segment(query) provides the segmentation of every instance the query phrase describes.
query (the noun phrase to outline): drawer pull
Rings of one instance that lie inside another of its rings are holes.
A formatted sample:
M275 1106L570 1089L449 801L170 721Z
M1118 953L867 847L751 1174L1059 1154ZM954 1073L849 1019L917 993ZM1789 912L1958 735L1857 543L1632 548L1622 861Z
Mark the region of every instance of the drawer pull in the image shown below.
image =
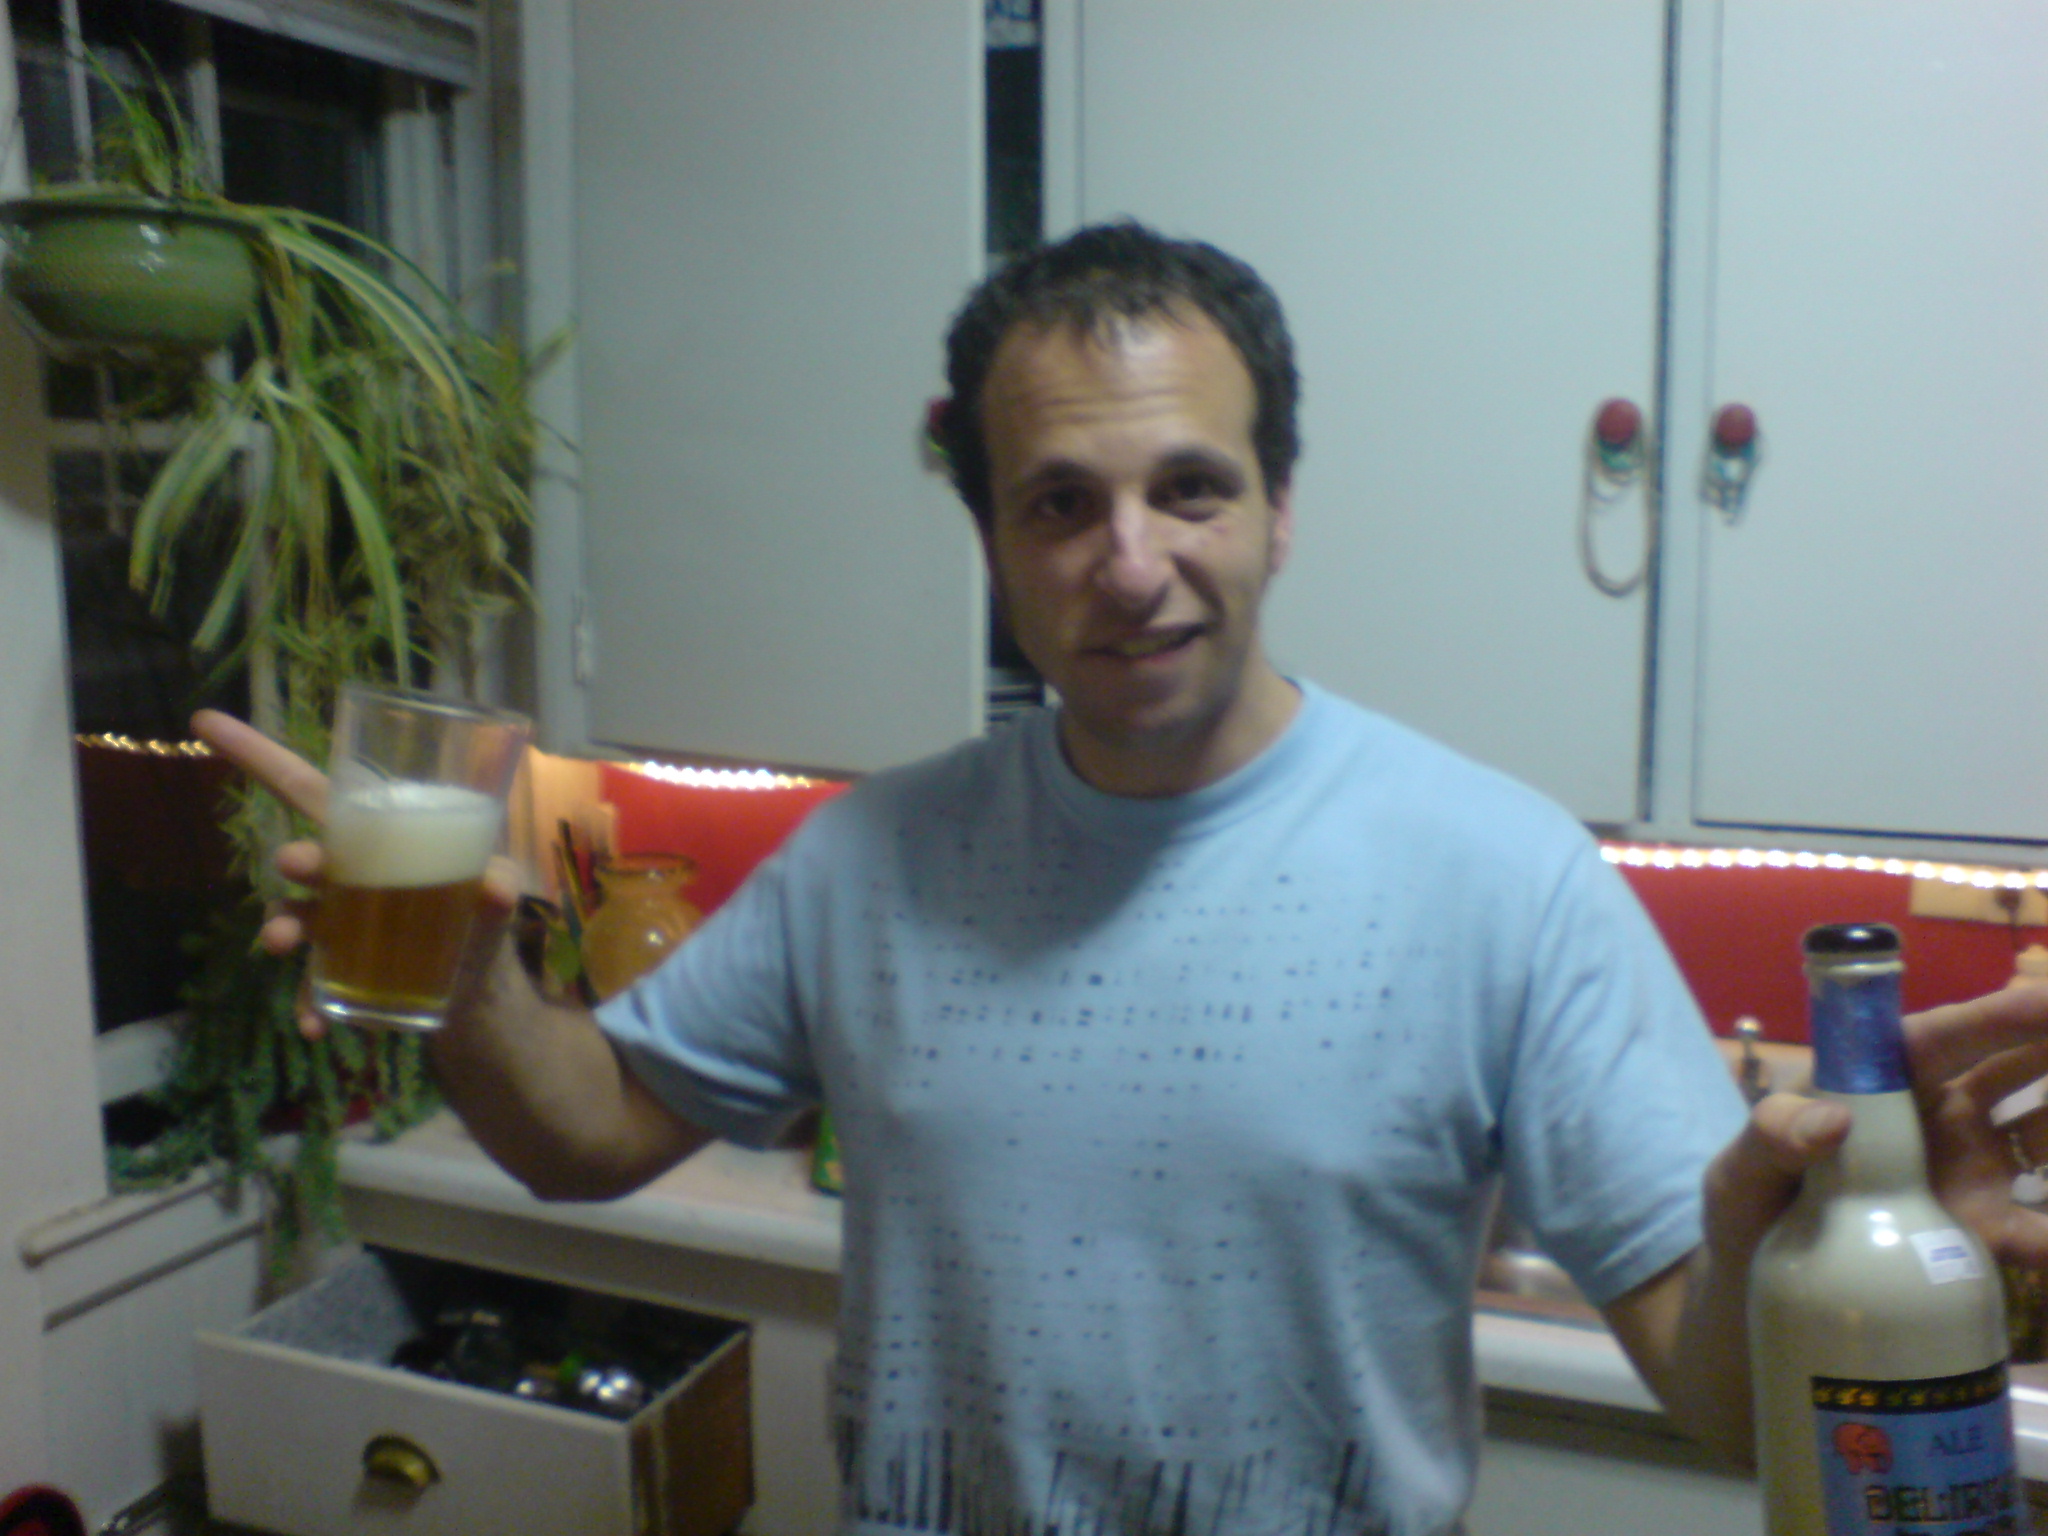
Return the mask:
M439 1470L429 1455L415 1443L396 1435L381 1435L372 1439L365 1447L362 1458L365 1473L371 1478L415 1492L423 1491L439 1479Z

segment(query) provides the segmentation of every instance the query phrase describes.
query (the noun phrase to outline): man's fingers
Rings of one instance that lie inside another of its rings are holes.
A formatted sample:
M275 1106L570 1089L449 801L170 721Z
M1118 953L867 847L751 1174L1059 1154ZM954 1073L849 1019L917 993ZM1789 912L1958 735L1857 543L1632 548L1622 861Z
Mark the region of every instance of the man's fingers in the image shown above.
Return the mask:
M1997 1052L1956 1080L1956 1085L1969 1095L1970 1101L1987 1113L2008 1097L2048 1075L2048 1039L2033 1044Z
M1850 1128L1850 1111L1838 1103L1778 1093L1759 1101L1742 1133L1713 1161L1706 1178L1707 1218L1711 1228L1710 1242L1722 1252L1748 1254L1797 1195L1804 1172L1841 1143Z
M1772 1094L1758 1104L1753 1114L1748 1135L1736 1144L1771 1167L1796 1184L1807 1169L1841 1144L1852 1122L1849 1108L1835 1101L1803 1098L1792 1094Z
M2007 1136L2007 1144L2020 1171L2032 1171L2048 1165L2048 1106L2043 1106L2023 1113L2003 1123L1999 1128Z
M220 711L207 709L195 713L190 724L194 734L215 751L254 778L277 797L315 821L324 823L328 790L327 776L295 753L245 723Z
M275 857L275 867L287 879L298 885L312 886L319 881L325 864L325 851L318 842L301 840L281 845Z
M299 947L306 940L306 924L301 910L294 908L274 913L267 918L259 930L259 942L265 951L273 955L286 955Z
M1907 1017L1905 1027L1914 1080L1921 1084L1947 1083L2003 1051L2048 1041L2048 986L2015 986L1968 1001L1926 1010Z
M299 1032L304 1039L310 1042L316 1042L323 1038L328 1028L327 1021L313 1008L310 974L302 976L295 1006L295 1021Z
M492 858L484 874L480 893L487 908L498 909L496 915L500 918L508 918L516 910L521 894L522 879L519 864L508 858L500 856Z

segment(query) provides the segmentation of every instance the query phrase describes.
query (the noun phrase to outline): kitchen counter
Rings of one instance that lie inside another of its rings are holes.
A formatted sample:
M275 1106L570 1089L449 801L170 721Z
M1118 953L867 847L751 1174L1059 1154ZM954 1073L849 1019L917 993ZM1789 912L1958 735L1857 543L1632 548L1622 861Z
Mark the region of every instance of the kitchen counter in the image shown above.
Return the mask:
M756 1153L715 1141L648 1187L616 1201L584 1205L540 1202L490 1162L451 1115L444 1114L390 1143L351 1142L341 1153L341 1177L352 1226L365 1241L744 1316L755 1321L757 1454L762 1492L755 1528L778 1531L805 1528L829 1493L830 1445L823 1382L829 1363L841 1244L839 1204L808 1185L808 1154L795 1150ZM1654 1415L1655 1402L1596 1315L1583 1306L1480 1292L1474 1323L1476 1360L1484 1385L1501 1393ZM2048 1366L2016 1367L2014 1395L2021 1469L2029 1480L2048 1481Z

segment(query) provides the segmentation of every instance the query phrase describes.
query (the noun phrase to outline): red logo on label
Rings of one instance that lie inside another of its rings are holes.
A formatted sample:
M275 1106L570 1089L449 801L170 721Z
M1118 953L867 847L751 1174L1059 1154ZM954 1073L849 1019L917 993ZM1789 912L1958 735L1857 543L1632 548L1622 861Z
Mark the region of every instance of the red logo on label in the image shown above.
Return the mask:
M1833 1432L1833 1446L1850 1474L1886 1473L1890 1470L1893 1458L1891 1442L1885 1431L1874 1425L1851 1422L1838 1425Z

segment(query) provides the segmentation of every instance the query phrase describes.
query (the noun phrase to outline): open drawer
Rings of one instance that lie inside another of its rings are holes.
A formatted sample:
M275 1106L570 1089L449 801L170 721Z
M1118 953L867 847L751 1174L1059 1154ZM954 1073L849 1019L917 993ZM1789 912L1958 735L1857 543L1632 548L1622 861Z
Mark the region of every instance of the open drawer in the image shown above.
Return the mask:
M753 1499L748 1331L740 1322L404 1254L369 1248L321 1280L287 1297L230 1333L201 1333L198 1343L202 1433L210 1509L216 1518L288 1536L413 1532L442 1536L721 1536L736 1525ZM391 1364L395 1354L455 1312L477 1308L551 1320L557 1328L641 1340L661 1367L648 1373L646 1402L629 1419L449 1381Z

